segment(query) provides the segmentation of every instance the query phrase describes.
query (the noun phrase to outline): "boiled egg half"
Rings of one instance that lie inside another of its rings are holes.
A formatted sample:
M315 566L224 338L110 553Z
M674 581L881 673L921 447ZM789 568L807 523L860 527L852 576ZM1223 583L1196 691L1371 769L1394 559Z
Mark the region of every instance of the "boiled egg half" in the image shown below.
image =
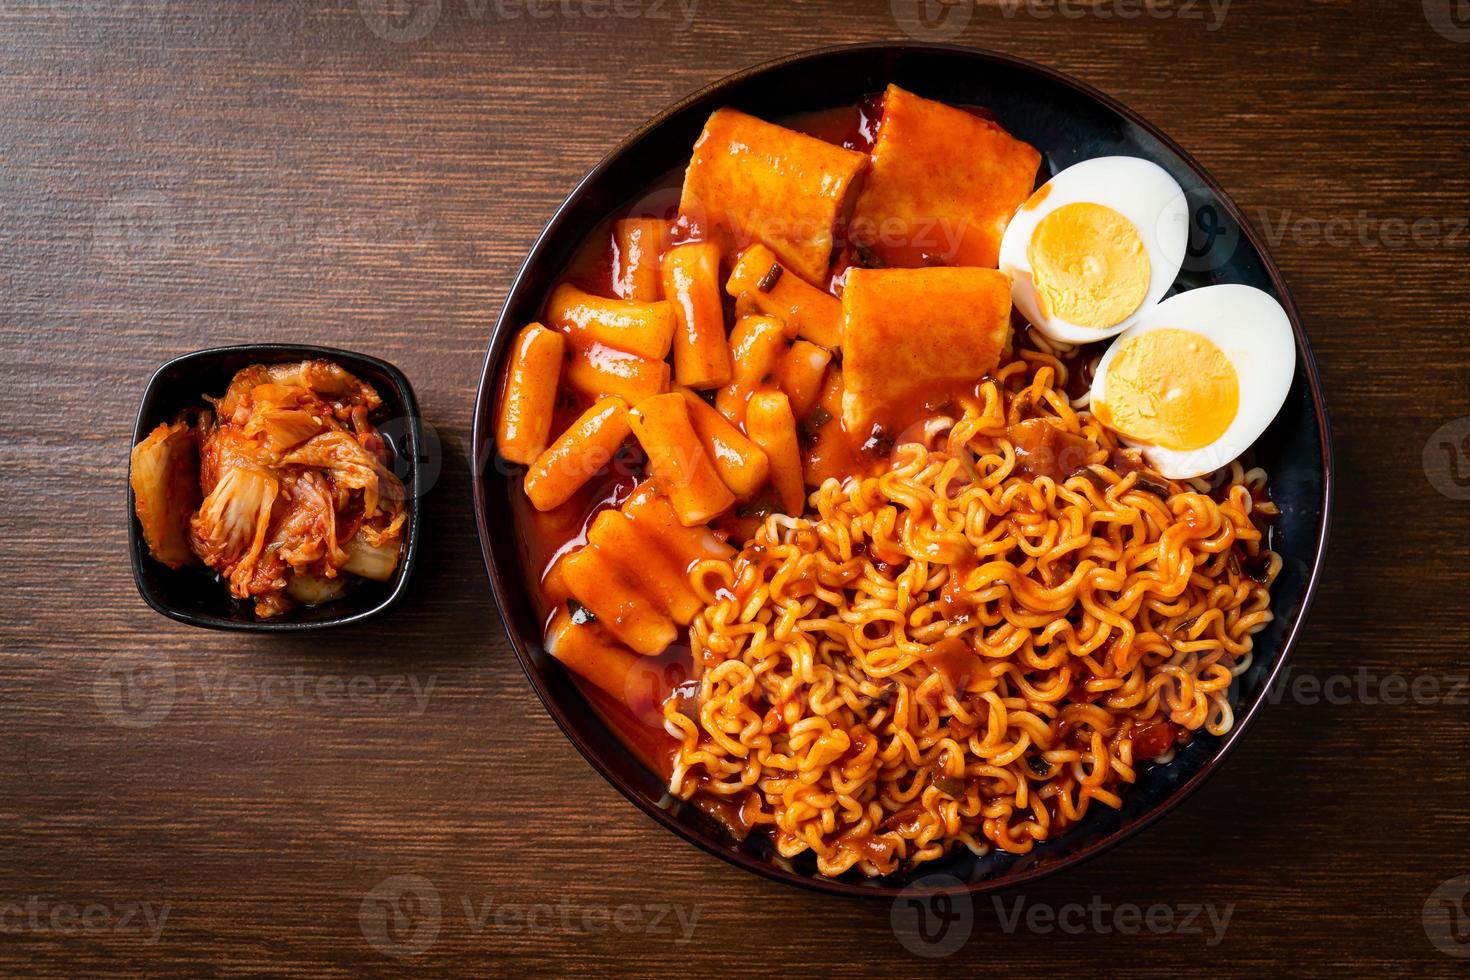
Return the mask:
M1127 444L1138 448L1157 472L1170 479L1185 479L1217 470L1238 457L1263 433L1285 401L1295 369L1295 348L1290 320L1274 297L1251 286L1228 284L1203 287L1178 294L1145 311L1105 352L1097 366L1090 397L1090 411Z
M1188 242L1189 207L1180 185L1163 168L1140 158L1117 156L1091 159L1062 170L1043 185L1018 210L1005 230L999 252L999 268L1011 276L1013 305L1049 339L1075 344L1099 340L1123 332L1165 295L1178 275Z

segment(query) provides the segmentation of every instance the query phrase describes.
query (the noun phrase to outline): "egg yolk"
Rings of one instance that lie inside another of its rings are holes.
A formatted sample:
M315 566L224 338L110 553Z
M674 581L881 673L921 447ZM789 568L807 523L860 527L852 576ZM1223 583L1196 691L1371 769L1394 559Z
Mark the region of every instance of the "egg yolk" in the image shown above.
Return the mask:
M1198 450L1215 441L1227 430L1237 414L1240 386L1234 365L1218 347L1202 335L1182 329L1163 328L1142 333L1126 341L1115 354L1106 373L1105 404L1092 406L1099 421L1135 442L1181 451Z
M1102 205L1084 202L1064 205L1049 213L1037 224L1028 247L1028 255L1042 312L1080 326L1100 329L1114 326L1136 310L1146 297L1151 277L1150 261L1136 226L1119 212Z

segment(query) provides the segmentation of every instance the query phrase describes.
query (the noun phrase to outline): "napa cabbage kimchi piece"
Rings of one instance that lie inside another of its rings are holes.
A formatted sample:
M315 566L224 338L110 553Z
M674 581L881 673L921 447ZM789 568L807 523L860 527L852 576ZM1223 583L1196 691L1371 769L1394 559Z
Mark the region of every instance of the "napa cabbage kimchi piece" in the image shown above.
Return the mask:
M131 478L139 521L152 557L176 569L199 561L220 575L236 598L254 600L257 615L274 617L296 606L317 604L341 597L356 578L386 581L398 565L407 510L404 487L388 466L388 447L368 417L383 404L374 388L330 361L316 360L282 365L254 365L238 371L223 396L208 400L212 408L157 427L133 449Z

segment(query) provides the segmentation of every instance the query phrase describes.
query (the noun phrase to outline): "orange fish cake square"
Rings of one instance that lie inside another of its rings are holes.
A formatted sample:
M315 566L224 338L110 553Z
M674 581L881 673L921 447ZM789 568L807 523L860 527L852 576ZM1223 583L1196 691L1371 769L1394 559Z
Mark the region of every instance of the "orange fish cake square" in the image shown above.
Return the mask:
M918 269L850 270L843 295L843 420L848 433L863 439L876 424L892 435L924 414L924 406L972 390L985 374L995 369L1010 339L1010 279L999 271L980 268L932 268Z
M770 247L789 269L812 284L825 287L833 242L833 227L843 212L856 175L865 163L863 155L728 108L713 112L694 148L681 193L680 214L730 253L758 240Z
M1041 158L1037 149L1015 138L996 124L967 111L925 99L891 84L885 93L884 108L867 175L848 230L853 241L870 249L888 266L910 268L931 265L997 267L1000 240L1011 217L1032 191Z

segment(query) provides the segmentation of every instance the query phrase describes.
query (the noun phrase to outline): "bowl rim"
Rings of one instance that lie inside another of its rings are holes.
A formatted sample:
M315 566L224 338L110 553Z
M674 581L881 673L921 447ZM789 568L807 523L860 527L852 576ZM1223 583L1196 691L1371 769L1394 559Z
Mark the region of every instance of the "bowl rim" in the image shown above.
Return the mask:
M394 585L378 604L336 617L313 621L231 620L174 606L159 598L146 581L144 563L152 560L143 544L131 481L131 458L125 476L129 556L134 584L147 606L169 619L194 627L229 632L287 634L310 632L362 622L387 612L403 599L415 565L421 536L421 506L412 490L408 497L407 543ZM417 448L423 446L422 421L414 391L406 375L396 366L380 358L346 349L294 343L245 343L206 348L174 356L154 369L144 387L136 415L129 452L151 431L152 410L166 372L192 361L206 362L218 357L254 352L273 356L281 353L291 358L355 361L385 374L393 384L395 396L402 404L415 452L410 459L411 483L416 487L422 472Z
M1110 95L1064 72L1025 58L975 46L942 42L904 41L872 41L808 49L756 64L718 79L677 100L620 141L587 172L560 203L528 251L509 288L487 342L473 418L472 500L481 552L502 625L528 682L560 731L596 772L639 810L683 840L728 863L773 881L825 894L892 900L899 895L920 898L943 894L980 894L1013 888L1070 869L1136 836L1182 804L1218 769L1253 722L1294 649L1307 620L1318 587L1329 537L1333 496L1333 453L1328 415L1317 366L1287 284L1257 232L1218 181L1192 155L1159 128ZM1215 196L1261 259L1262 268L1287 314L1306 381L1321 447L1321 513L1298 614L1286 629L1274 661L1256 699L1237 717L1215 753L1162 803L1137 816L1130 824L1046 863L1005 876L951 884L926 884L922 867L903 887L891 888L798 874L746 853L721 846L641 796L602 762L596 749L579 736L538 675L525 640L513 630L506 612L512 597L498 569L486 519L488 452L493 445L493 416L496 380L496 353L506 332L516 328L506 320L513 300L521 291L532 267L561 231L561 225L590 187L626 151L685 108L759 74L837 54L859 52L944 52L1019 71L1034 73L1103 106L1139 128L1180 159Z

